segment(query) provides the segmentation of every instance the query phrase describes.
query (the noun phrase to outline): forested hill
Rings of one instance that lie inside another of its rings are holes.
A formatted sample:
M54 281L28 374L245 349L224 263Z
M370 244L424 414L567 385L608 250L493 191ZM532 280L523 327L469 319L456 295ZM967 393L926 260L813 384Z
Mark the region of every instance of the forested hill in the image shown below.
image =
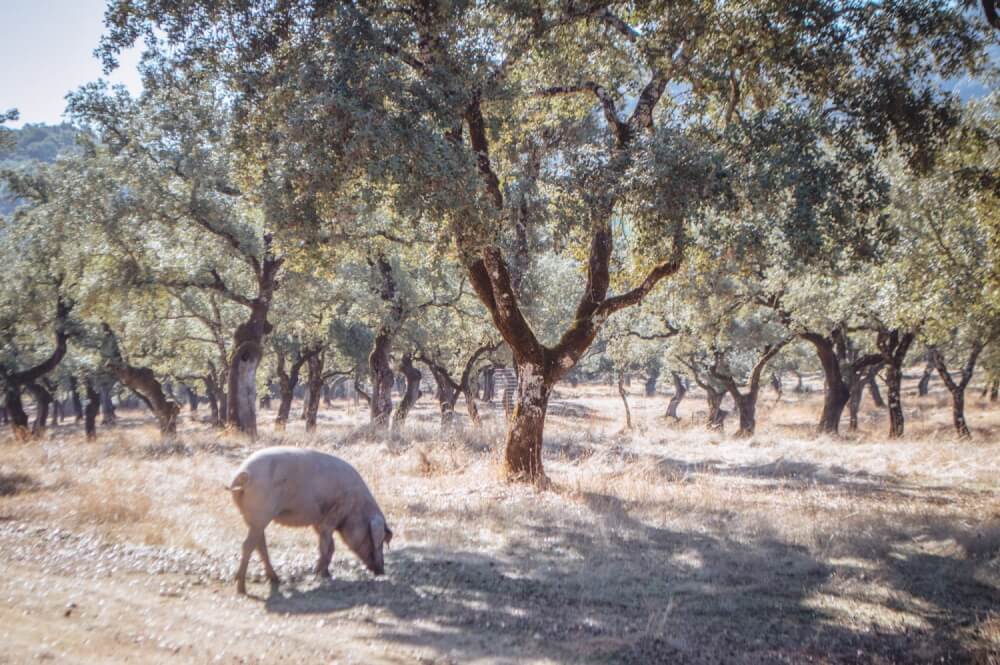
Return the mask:
M13 139L11 148L0 153L0 169L12 169L30 168L32 164L40 162L53 162L59 155L77 148L76 137L79 131L70 124L64 123L59 125L29 124L19 129L9 130ZM15 202L0 194L0 215L10 214L16 206Z

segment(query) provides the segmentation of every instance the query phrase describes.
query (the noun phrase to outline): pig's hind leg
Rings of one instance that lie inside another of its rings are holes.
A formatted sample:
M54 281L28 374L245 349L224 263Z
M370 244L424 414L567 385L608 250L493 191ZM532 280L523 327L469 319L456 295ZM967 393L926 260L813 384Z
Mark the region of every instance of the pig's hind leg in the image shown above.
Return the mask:
M334 546L333 531L325 523L313 526L319 538L319 558L315 570L315 574L326 579L330 577L329 567L334 551Z

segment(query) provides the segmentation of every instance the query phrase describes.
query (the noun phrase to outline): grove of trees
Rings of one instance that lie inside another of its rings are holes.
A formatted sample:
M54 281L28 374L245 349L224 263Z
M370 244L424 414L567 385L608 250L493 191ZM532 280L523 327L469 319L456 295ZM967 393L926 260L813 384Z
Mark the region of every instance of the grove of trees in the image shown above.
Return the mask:
M964 100L949 92L949 80L995 76L987 51L999 35L974 7L942 0L860 3L829 0L748 3L572 0L475 3L438 0L330 3L317 0L110 0L99 54L109 70L124 49L143 46L141 95L91 82L68 95L69 125L0 132L4 208L0 208L0 380L6 417L20 438L44 433L49 405L67 400L92 436L101 402L110 418L113 387L125 387L152 411L164 436L174 435L182 403L207 398L213 424L257 437L260 399L277 398L277 429L287 426L296 389L306 388L306 429L315 429L322 395L349 385L368 404L370 437L397 436L429 376L445 429L457 426L460 397L471 425L479 425L479 378L494 365L514 367L518 385L503 444L505 469L512 479L544 481L543 434L549 399L559 381L601 375L642 377L649 395L668 382L674 393L667 417L695 384L708 395L706 427L722 427L724 396L732 398L741 438L754 435L759 397L795 373L821 371L825 386L819 432L838 433L846 409L853 430L864 391L884 389L892 438L904 434L902 372L913 363L927 364L951 394L956 436L971 436L963 405L975 373L996 396L1000 367L1000 98ZM29 425L24 396L35 403L35 423Z

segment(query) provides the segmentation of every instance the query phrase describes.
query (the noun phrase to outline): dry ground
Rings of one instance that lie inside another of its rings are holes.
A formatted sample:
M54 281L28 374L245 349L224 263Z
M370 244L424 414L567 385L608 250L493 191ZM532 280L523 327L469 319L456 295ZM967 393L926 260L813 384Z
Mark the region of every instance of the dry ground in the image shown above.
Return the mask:
M907 395L908 437L886 443L884 416L867 404L861 434L837 439L812 435L820 394L762 397L759 434L749 441L706 432L694 421L704 402L696 393L684 401L679 425L659 419L667 398L631 398L637 429L623 433L621 403L610 387L559 388L547 431L545 458L553 487L545 491L502 483L496 460L502 414L488 419L484 431L441 436L430 399L420 400L412 428L398 440L373 444L348 435L366 416L345 402L324 410L319 434L307 437L297 422L285 436L266 434L255 444L220 436L188 417L176 441L162 445L146 417L130 412L95 444L84 443L76 426L54 427L46 440L16 445L5 431L0 443L0 663L302 662L887 663L938 662L1000 663L1000 408L970 394L969 416L975 440L958 443L951 434L947 398L939 389L924 399ZM272 558L285 583L273 593L257 573L249 598L237 597L231 579L244 529L223 485L251 449L280 442L329 450L355 464L369 482L396 534L383 578L374 579L339 546L332 583L319 583L308 573L316 555L312 532L272 526L268 533Z

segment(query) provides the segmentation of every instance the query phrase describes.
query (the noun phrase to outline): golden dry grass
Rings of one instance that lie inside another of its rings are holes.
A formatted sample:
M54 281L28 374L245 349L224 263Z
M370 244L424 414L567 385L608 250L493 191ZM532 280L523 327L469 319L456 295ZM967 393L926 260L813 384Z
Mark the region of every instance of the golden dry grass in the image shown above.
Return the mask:
M21 553L36 539L23 525L41 525L100 542L145 545L124 569L132 576L175 580L192 613L225 613L227 630L248 630L264 622L286 638L283 652L250 640L245 662L268 662L279 653L292 662L308 662L332 644L314 630L318 621L364 640L341 653L367 653L362 662L738 662L998 662L1000 626L996 611L1000 590L1000 408L970 394L969 419L976 433L973 442L957 441L949 430L949 406L940 391L921 399L907 395L908 435L903 441L886 441L884 415L866 403L861 432L838 438L812 435L820 394L763 396L757 436L745 441L706 431L692 417L704 404L696 393L682 403L680 424L659 419L665 398L631 398L636 429L623 432L621 405L612 386L560 387L547 430L545 458L552 485L548 491L503 483L498 465L502 423L488 409L484 430L440 433L433 405L422 399L403 437L375 443L349 436L366 415L347 403L322 411L320 432L307 436L296 422L284 434L265 434L256 444L224 436L188 420L175 441L161 444L153 426L137 413L95 443L85 443L74 427L55 428L44 442L0 441L0 526L13 524L0 541L0 561L11 562L19 577L0 592L87 566L76 556L71 564L40 547L36 580ZM226 614L234 600L229 578L245 530L223 486L240 460L256 447L280 443L323 448L352 462L367 480L396 532L385 581L377 584L339 547L334 563L335 587L318 586L308 574L316 550L311 531L271 528L268 533L272 559L289 584L243 613ZM209 660L213 646L192 644L190 652L139 651L155 659ZM154 619L165 602L156 595L143 605ZM191 579L205 580L213 600L189 585ZM26 631L10 634L28 655ZM311 632L302 644L291 636Z

